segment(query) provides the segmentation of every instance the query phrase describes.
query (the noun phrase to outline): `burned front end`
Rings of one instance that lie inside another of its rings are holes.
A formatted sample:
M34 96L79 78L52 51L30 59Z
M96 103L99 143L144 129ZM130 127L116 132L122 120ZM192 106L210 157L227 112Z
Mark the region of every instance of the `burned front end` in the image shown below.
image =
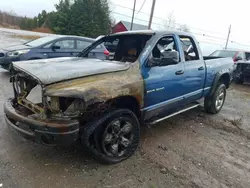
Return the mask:
M77 118L84 108L84 104L81 100L69 98L45 96L45 86L37 79L23 72L17 72L12 76L10 80L13 86L14 94L14 98L8 99L5 103L4 108L6 121L9 126L24 137L46 145L69 145L75 142L79 136L79 122Z

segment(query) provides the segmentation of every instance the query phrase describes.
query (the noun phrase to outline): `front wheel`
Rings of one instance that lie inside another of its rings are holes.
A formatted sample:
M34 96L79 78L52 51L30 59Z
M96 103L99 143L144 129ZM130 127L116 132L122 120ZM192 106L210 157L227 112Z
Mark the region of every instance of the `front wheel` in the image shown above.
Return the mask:
M82 143L90 152L93 156L95 158L101 162L110 164L114 164L122 161L128 158L133 155L137 148L139 144L140 132L140 127L139 122L136 116L132 111L125 109L118 109L104 115L99 119L94 122L88 124L85 128L82 134L81 139Z
M205 110L207 113L214 114L218 113L222 108L224 104L226 96L226 88L225 84L221 83L217 85L217 87L213 94L210 96L205 98L204 105Z

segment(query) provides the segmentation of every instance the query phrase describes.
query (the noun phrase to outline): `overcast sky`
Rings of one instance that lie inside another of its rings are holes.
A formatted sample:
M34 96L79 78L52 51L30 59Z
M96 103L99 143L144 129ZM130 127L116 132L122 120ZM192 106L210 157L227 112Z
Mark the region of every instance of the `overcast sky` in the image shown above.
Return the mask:
M167 20L170 13L174 15L177 28L181 24L186 24L189 28L191 32L193 32L202 45L203 50L210 51L217 48L221 48L225 46L229 26L231 23L232 27L230 41L228 47L231 48L238 48L250 50L250 37L248 40L248 36L250 32L250 25L247 21L249 16L249 8L250 2L246 0L231 1L225 0L187 0L189 1L181 0L156 0L155 12L153 22L152 29L163 29L166 23L163 19ZM43 10L50 11L54 10L54 5L60 0L1 0L0 5L0 10L13 11L19 15L33 17ZM132 10L125 8L119 6L121 6L133 8L133 4L134 0L110 0L111 11L113 11L112 16L118 21L122 20L131 21ZM140 13L135 13L135 23L147 25L152 4L152 0L146 0L146 1ZM139 10L145 0L137 0L136 10ZM213 36L211 37L202 37L203 33L206 36ZM243 44L242 46L235 43L235 42ZM118 13L126 15L126 16L116 14ZM234 40L234 43L230 42Z

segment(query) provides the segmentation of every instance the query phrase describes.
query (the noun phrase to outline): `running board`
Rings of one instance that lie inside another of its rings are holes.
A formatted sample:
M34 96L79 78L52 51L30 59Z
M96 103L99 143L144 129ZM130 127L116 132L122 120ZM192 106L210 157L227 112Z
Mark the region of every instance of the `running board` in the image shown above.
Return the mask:
M154 121L150 123L147 124L149 125L153 125L160 122L165 120L174 116L182 113L195 108L199 106L200 106L200 104L196 104L192 106L179 111L169 115L160 119Z

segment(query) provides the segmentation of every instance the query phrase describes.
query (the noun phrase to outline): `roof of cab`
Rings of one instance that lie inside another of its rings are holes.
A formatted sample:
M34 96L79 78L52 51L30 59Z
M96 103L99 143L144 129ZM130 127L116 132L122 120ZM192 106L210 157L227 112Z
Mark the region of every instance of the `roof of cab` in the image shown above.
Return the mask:
M128 31L116 33L111 35L111 36L120 35L127 35L132 34L130 35L135 34L135 35L138 34L143 34L148 35L146 34L150 35L157 34L161 35L168 34L173 34L180 35L191 36L193 35L187 32L175 31L163 31L165 30L161 31L147 30L137 30L135 31Z

